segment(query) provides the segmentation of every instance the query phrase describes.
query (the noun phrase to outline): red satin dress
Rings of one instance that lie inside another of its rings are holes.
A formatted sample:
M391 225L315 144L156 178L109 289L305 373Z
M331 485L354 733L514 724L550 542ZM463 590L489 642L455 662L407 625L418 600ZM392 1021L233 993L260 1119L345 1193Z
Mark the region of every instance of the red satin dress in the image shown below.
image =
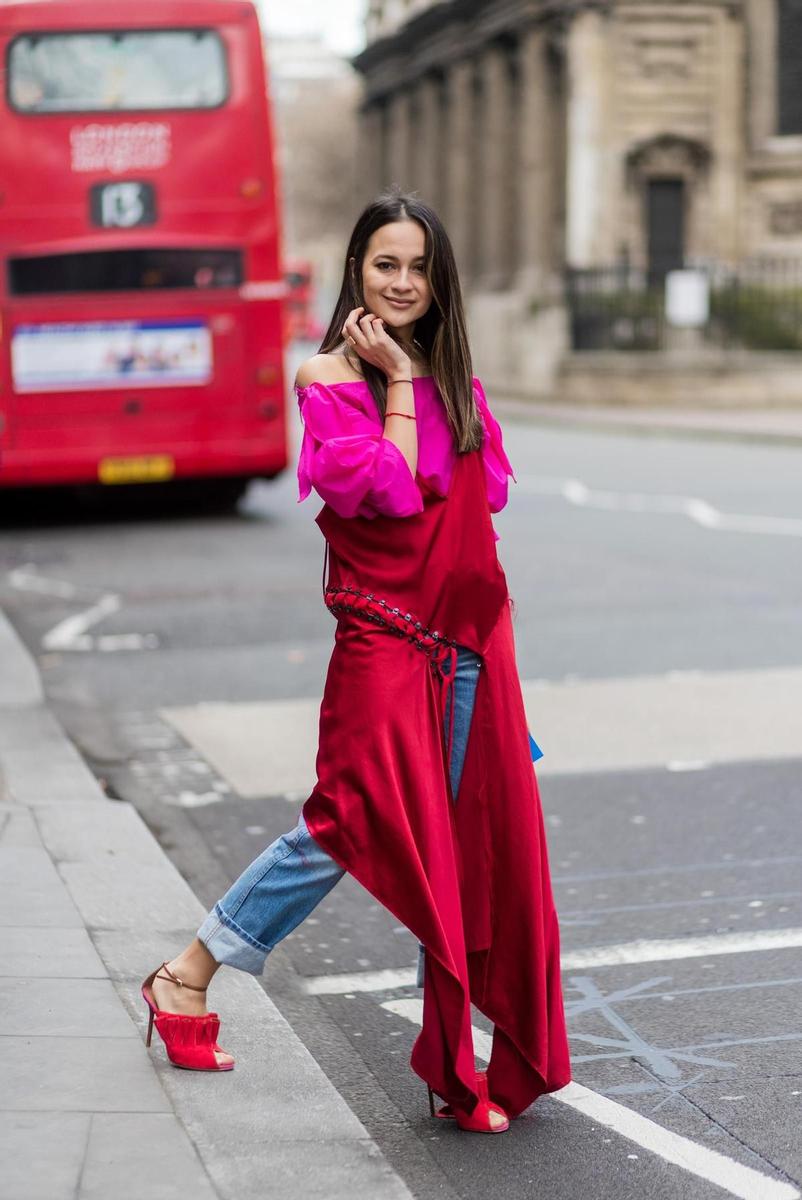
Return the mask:
M552 895L544 825L516 662L508 586L496 550L479 450L457 456L447 497L440 496L419 476L424 511L407 517L341 517L327 503L315 518L327 542L328 576L324 566L324 600L338 621L320 712L317 782L302 811L312 836L422 943L426 950L422 1028L411 1054L411 1068L447 1102L471 1109L476 1098L470 1002L495 1024L488 1074L489 1095L515 1117L543 1093L561 1089L571 1078L560 976L559 926ZM443 718L458 643L482 656L457 805L452 800Z

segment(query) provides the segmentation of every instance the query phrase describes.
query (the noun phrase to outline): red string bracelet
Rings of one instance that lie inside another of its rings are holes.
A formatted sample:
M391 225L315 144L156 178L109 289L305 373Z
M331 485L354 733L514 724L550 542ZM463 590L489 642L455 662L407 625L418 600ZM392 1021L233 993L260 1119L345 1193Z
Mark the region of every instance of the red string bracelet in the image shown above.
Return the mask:
M385 417L388 417L392 415L398 415L404 417L408 419L416 420L416 416L411 414L407 414L396 410L392 411L386 412Z

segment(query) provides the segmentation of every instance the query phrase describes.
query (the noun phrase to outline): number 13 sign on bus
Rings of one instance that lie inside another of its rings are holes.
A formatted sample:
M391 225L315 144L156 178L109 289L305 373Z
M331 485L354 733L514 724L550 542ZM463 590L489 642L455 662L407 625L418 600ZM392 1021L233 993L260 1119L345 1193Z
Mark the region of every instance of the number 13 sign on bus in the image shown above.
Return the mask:
M0 170L5 183L0 211L2 351L0 358L0 487L96 481L144 482L169 475L244 485L252 477L273 477L288 465L287 425L282 363L282 278L272 134L259 23L250 0L117 0L112 7L97 0L40 0L35 4L11 2L0 6L0 47L6 71ZM154 474L152 463L171 464Z

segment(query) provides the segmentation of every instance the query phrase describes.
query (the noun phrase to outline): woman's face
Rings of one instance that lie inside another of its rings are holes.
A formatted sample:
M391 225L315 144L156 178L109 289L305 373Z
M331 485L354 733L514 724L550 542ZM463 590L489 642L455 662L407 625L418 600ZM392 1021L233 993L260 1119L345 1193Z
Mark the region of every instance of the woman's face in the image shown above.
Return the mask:
M425 267L425 236L423 228L414 220L403 220L389 223L375 230L368 243L362 266L362 284L364 304L367 311L379 316L398 334L411 337L415 322L425 314L432 302L432 294Z

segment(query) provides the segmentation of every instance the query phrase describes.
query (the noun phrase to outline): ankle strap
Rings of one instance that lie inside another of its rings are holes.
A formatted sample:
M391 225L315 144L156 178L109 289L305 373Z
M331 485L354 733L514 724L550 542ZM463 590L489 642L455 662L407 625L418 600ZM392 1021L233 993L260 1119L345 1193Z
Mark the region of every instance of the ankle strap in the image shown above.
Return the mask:
M171 981L182 987L199 992L206 992L207 988L203 988L188 984L175 975L170 969L166 961L164 962L159 970L164 970ZM164 976L157 974L157 978L164 978Z

